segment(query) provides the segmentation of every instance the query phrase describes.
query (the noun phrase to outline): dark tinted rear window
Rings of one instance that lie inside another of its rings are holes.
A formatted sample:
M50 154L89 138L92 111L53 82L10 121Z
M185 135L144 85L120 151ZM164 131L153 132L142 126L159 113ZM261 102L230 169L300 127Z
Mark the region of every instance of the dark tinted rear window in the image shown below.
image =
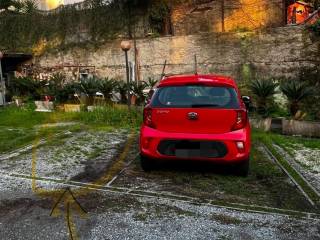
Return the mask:
M152 100L151 106L155 107L176 108L225 108L230 109L239 108L239 104L237 94L235 89L231 87L199 86L201 85L189 85L187 86L172 86L162 87L157 90Z

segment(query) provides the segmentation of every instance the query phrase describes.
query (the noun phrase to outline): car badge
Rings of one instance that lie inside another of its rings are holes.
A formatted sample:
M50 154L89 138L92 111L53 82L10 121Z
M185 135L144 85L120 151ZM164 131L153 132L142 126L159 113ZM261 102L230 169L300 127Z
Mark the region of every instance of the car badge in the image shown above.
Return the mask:
M197 120L198 118L198 113L194 112L189 112L187 115L189 120Z

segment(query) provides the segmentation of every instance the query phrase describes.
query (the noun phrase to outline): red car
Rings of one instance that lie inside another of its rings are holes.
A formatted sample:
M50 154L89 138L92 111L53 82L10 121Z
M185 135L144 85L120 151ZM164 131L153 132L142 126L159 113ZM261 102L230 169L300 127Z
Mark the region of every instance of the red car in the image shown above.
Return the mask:
M147 171L152 169L154 161L159 160L190 160L209 161L219 163L230 163L236 166L238 174L247 176L249 168L250 146L250 127L248 119L246 107L240 96L240 93L234 80L228 77L212 75L189 75L187 76L173 76L163 79L156 88L152 97L144 109L143 118L143 122L140 134L140 143L141 165L144 170Z

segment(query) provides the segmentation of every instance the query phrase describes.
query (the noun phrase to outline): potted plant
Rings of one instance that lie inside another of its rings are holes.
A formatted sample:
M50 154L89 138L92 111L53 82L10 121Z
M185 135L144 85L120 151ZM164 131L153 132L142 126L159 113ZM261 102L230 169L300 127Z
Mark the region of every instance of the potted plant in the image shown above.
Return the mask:
M118 81L115 87L116 91L120 94L120 103L125 104L127 101L127 83L126 83L123 81Z
M287 97L288 101L288 107L291 115L294 117L300 108L303 101L309 97L313 96L314 91L312 87L308 86L309 85L305 82L300 81L296 79L292 80L287 80L282 82L280 86L280 88L283 94Z
M95 77L84 79L81 80L79 85L80 89L79 90L86 95L86 105L88 106L92 106L94 103L95 97L97 93L99 90L100 81L98 78Z
M257 79L253 81L249 84L249 88L256 100L257 109L258 113L264 116L268 113L269 104L272 100L273 97L276 92L276 88L278 85L274 80L268 79Z
M111 101L111 96L117 85L117 83L114 79L104 78L106 79L102 79L99 83L99 93L100 91L103 95L106 103L110 103Z
M146 93L145 95L144 90L146 89L147 85L145 82L137 82L139 83L134 82L132 83L131 84L131 90L133 93L132 97L131 98L131 104L134 105L143 103L146 97Z

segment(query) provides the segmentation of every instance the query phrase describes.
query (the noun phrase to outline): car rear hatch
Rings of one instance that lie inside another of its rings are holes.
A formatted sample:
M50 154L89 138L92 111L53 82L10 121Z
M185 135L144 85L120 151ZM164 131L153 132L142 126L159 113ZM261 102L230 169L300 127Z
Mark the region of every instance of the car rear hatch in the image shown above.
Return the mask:
M160 88L156 91L155 95L152 100L151 106L152 110L152 121L156 129L167 132L182 133L191 133L216 134L230 132L233 128L239 115L239 102L236 90L233 87L225 86L185 85L187 86L168 86Z

